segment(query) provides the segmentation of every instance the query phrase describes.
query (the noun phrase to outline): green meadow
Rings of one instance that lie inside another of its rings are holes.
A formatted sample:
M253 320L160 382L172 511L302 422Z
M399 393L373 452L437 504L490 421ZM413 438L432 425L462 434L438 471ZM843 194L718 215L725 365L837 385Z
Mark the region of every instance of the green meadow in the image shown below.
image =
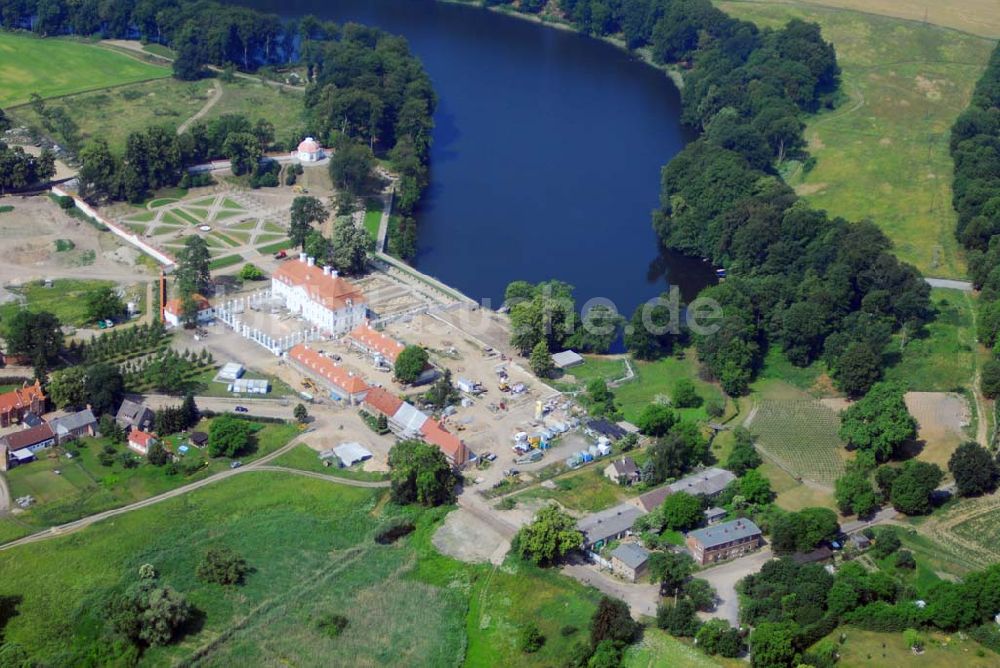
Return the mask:
M27 103L32 92L45 98L66 95L102 88L170 76L170 68L152 65L122 54L79 41L49 38L44 39L24 34L0 32L0 108Z

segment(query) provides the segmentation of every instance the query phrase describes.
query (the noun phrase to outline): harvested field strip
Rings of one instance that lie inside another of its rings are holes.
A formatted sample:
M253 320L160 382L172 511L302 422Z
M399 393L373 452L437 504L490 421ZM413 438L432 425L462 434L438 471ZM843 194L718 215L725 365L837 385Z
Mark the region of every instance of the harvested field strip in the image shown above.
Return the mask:
M844 470L844 447L837 435L840 422L837 413L817 401L808 399L792 399L782 400L762 399L759 404L750 429L757 437L757 446L770 458L796 478L805 478L824 485L831 485Z

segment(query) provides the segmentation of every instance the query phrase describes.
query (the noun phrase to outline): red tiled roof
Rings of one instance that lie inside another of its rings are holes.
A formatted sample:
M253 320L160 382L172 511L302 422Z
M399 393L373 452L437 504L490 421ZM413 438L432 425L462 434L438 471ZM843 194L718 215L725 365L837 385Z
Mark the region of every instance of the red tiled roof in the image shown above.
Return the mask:
M341 277L330 274L325 274L322 268L299 260L283 262L278 269L272 274L272 278L290 286L300 286L304 288L311 300L320 303L328 309L335 310L351 305L365 303L365 296L353 283Z
M435 445L457 466L464 464L468 457L467 448L460 438L446 430L442 424L432 419L427 419L421 427L421 432L428 443Z
M364 404L371 409L388 417L393 416L403 404L404 402L394 395L383 388L376 387L369 390L364 400Z
M289 351L290 357L298 362L308 369L349 394L354 395L365 391L369 387L362 378L347 371L316 351L303 344L299 344Z
M349 337L367 349L380 354L385 357L388 361L394 363L399 354L403 351L404 346L395 340L381 332L374 329L367 322L361 324L350 333Z
M33 398L43 402L46 398L37 380L35 385L15 389L9 392L0 394L0 413L4 413L19 409L31 408Z
M182 299L170 299L165 305L165 311L179 317L182 313ZM207 310L211 308L211 305L208 299L198 293L191 296L197 304L199 311Z
M129 434L128 438L129 442L145 449L146 449L155 441L155 437L153 434L139 430L132 430Z
M4 439L10 451L13 451L32 446L54 438L54 434L51 428L48 424L42 424L35 427L11 433L4 437Z

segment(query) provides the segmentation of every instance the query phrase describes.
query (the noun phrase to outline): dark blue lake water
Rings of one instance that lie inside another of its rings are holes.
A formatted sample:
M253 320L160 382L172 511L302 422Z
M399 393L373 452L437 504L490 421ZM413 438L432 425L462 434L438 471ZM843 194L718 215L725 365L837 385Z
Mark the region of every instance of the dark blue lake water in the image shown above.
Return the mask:
M247 4L291 18L310 14L338 22L357 21L405 36L428 70L440 99L431 158L432 182L418 211L419 252L414 264L478 300L489 297L498 307L506 284L515 279L534 281L556 278L575 285L578 304L595 297L609 298L626 317L642 302L676 284L687 299L714 278L710 266L696 259L659 251L649 216L658 203L660 168L692 138L680 125L680 95L665 75L605 42L476 8L424 0L251 0Z

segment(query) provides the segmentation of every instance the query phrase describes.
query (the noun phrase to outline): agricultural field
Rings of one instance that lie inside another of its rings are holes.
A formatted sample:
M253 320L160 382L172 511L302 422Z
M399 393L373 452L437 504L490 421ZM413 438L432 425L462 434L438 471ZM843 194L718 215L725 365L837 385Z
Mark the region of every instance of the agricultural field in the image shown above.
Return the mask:
M776 398L764 394L758 399L749 428L756 437L757 446L765 455L794 477L809 480L824 486L831 486L843 471L846 457L844 446L836 435L839 428L839 417L834 410L808 396Z
M895 243L897 255L930 276L963 277L965 268L953 234L956 217L951 205L952 162L948 153L949 127L965 106L994 44L987 39L929 25L858 12L832 9L799 2L742 2L718 2L727 13L763 26L776 26L794 17L819 23L825 37L834 43L842 70L843 97L836 109L808 118L806 135L816 166L808 172L799 164L784 165L785 179L813 205L852 220L872 219ZM947 13L964 16L968 22L978 22L981 16L962 3ZM860 0L838 0L835 4L869 9L871 3ZM909 0L903 5L928 5L924 0ZM994 2L991 16L997 21Z
M52 287L46 287L42 281L34 282L21 286L7 286L7 290L23 298L23 305L19 300L0 305L0 322L4 322L14 315L22 306L32 311L47 311L56 315L63 324L81 326L88 324L85 299L85 294L102 287L114 286L111 281L74 279L57 279L52 282Z
M60 524L156 495L229 468L229 459L211 459L202 451L192 447L186 454L178 453L182 465L195 471L187 475L143 462L138 466L127 469L117 457L124 452L131 452L122 444L115 445L105 438L88 438L69 448L74 454L72 460L65 455L66 449L56 448L45 451L38 461L12 469L7 475L13 498L29 495L35 498L35 504L15 517L13 523L27 533ZM300 432L295 425L269 424L260 426L255 449L240 456L241 461L248 462L272 452L285 444ZM110 445L116 450L116 459L110 467L101 465L98 458L104 447ZM167 439L173 445L184 444L185 438L178 436ZM207 432L210 424L206 421L196 428Z
M298 665L319 664L333 656L351 655L353 666L457 665L484 666L507 665L552 665L585 635L599 594L557 573L509 561L501 567L466 565L436 553L429 538L447 510L400 509L384 502L384 490L358 489L282 473L249 472L185 495L93 526L77 534L0 552L0 569L19 586L4 593L22 597L5 631L5 641L19 643L40 661L65 665L76 663L103 642L102 604L115 589L134 581L139 564L153 563L160 581L182 592L199 612L199 621L174 645L147 650L143 661L157 665L178 663L200 651L205 665L292 663ZM246 557L253 569L243 586L229 590L197 581L193 571L206 548L225 544ZM415 521L417 531L391 546L380 546L371 539L389 518L403 514ZM527 657L516 646L518 629L527 620L536 620L547 641L538 653ZM346 615L348 627L334 640L321 633L315 623L324 614ZM564 637L559 630L570 625L578 629Z
M80 41L50 38L43 39L19 33L0 32L0 107L4 108L27 103L31 94L36 93L45 98L60 96L135 82L170 77L170 68L154 65Z
M759 468L760 472L768 479L775 494L774 504L787 511L795 512L808 507L824 507L837 511L835 500L831 488L807 481L800 482L794 478L787 472L770 460L766 460Z
M883 633L862 630L851 626L845 626L837 629L827 636L825 641L836 643L838 655L837 665L849 668L876 666L895 666L918 665L930 668L949 668L956 665L965 668L985 668L996 665L996 655L962 634L947 635L942 633L924 632L925 648L922 654L915 656L905 643L901 633ZM843 634L844 641L840 642Z
M625 652L623 664L624 668L658 668L662 666L674 666L688 668L709 668L746 666L746 662L738 659L727 659L716 656L709 656L690 644L672 636L661 630L653 628L646 628L641 641L630 647Z
M936 512L932 516L913 522L917 531L917 537L930 545L927 550L945 563L954 564L966 570L980 569L1000 560L1000 497L995 493L984 497L962 499Z

